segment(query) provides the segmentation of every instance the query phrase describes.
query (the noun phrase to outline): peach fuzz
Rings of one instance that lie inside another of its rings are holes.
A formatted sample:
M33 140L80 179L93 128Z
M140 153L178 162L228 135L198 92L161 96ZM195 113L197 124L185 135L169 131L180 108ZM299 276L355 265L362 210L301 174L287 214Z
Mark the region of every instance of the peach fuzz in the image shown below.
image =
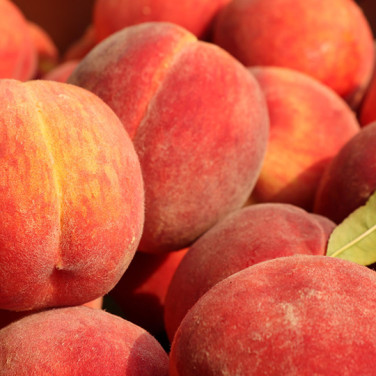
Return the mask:
M329 162L346 142L359 132L360 126L354 114L348 105L333 91L308 75L289 69L277 67L254 67L249 69L258 82L265 96L269 110L270 126L269 141L265 158L261 172L251 198L252 202L287 202L304 208L311 212L317 187L324 170Z
M142 231L144 212L144 198L141 168L132 143L118 118L106 104L87 90L71 85L56 82L39 80L25 82L3 79L0 83L0 111L1 137L0 168L0 237L1 241L0 264L0 309L17 310L32 310L61 305L78 305L105 295L118 281L134 256Z
M42 27L37 24L32 22L28 22L28 26L29 30L35 50L37 54L37 70L33 78L39 78L55 67L58 63L59 59L59 52L55 44L51 38L48 34Z
M120 118L132 139L141 163L145 185L145 224L139 250L151 253L161 253L185 248L225 215L243 205L251 193L261 168L268 140L269 122L265 100L257 82L241 64L225 51L214 45L196 40L195 36L182 28L171 23L155 22L128 27L101 42L83 59L67 81L88 89L104 100Z
M100 310L93 309L86 307L70 307L50 310L34 314L17 321L0 330L0 376L19 376L42 375L67 376L77 375L108 376L168 376L168 356L161 346L151 335L141 328L119 317Z
M315 78L331 88L347 101L354 109L358 106L372 75L374 60L373 36L368 22L359 6L354 1L344 0L308 0L304 1L286 0L234 0L219 12L214 28L213 37L213 42L227 50L247 66L279 66L289 68L303 72Z
M186 315L175 336L170 353L170 376L245 375L288 375L311 376L373 375L376 352L376 329L374 323L374 313L376 309L376 273L366 267L344 260L323 256L298 255L269 260L247 268L223 280L206 293Z
M229 276L249 266L274 258L298 254L319 255L324 255L327 246L328 234L317 219L309 213L300 208L289 204L267 203L253 205L234 212L214 226L197 240L189 249L187 253L177 268L168 289L165 304L165 325L168 337L172 341L177 328L189 309L197 302L200 297L217 283Z
M376 189L376 157L375 153L376 133L376 122L373 122L365 127L346 144L338 153L328 166L323 175L320 182L315 199L314 212L321 214L333 220L334 222L339 223L360 206L365 204L369 197Z
M24 16L18 7L10 1L6 0L0 0L0 78L7 78L16 79L24 81L32 78L36 70L37 57L28 24Z
M184 0L178 2L174 0L114 0L110 1L104 0L95 0L93 11L93 23L97 40L99 42L116 32L126 27L146 22L170 22L181 26L200 38L206 37L212 25L213 20L216 15L230 0Z
M186 253L187 249L160 254L149 254L141 252L136 252L135 256L126 272L114 288L108 293L122 310L124 318L142 327L158 338L165 335L164 320L164 308L167 291L174 273L180 262Z

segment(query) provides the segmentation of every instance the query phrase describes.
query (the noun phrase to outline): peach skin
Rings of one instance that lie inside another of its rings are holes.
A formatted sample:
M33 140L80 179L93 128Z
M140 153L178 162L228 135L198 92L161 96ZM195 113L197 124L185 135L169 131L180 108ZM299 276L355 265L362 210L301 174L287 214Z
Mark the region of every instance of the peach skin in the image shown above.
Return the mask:
M287 0L234 0L219 12L214 28L212 41L227 50L247 66L279 66L293 69L308 74L331 88L348 102L352 108L357 108L371 79L374 61L373 35L369 24L361 9L354 1L344 0L307 0L303 1Z
M290 203L311 211L318 184L325 168L345 143L360 131L360 126L352 110L335 92L310 76L290 69L277 67L254 67L249 69L257 80L264 93L268 106L270 121L270 129L268 146L261 172L251 198L251 202L283 202Z
M222 49L214 45L200 41L188 31L174 24L151 22L125 28L103 41L87 54L69 78L67 82L83 87L97 95L112 108L122 121L133 142L141 164L145 186L145 224L139 250L151 253L161 253L185 248L219 220L233 210L242 206L250 195L259 174L266 150L269 128L268 113L264 97L257 82L243 65Z
M3 79L0 83L0 122L1 126L0 139L0 253L0 309L17 310L32 310L55 306L82 304L106 294L118 281L134 256L142 231L144 215L144 195L141 168L133 145L119 119L107 105L91 92L75 86L57 82L38 80L25 82Z

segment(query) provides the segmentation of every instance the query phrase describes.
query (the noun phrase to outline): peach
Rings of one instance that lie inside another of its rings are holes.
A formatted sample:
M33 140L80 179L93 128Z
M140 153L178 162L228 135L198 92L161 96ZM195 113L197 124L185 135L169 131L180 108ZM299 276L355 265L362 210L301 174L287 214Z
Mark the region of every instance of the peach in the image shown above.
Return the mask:
M373 36L368 22L363 13L355 1L343 0L308 0L304 1L286 0L234 0L219 12L213 33L213 41L230 52L244 64L248 66L261 65L286 67L300 71L315 78L331 88L347 101L354 109L358 106L371 77L374 59Z
M141 164L145 186L145 225L139 249L146 252L155 253L183 249L228 213L244 204L251 192L259 174L267 145L269 122L266 104L259 86L246 68L225 51L214 45L200 41L185 29L170 23L154 22L128 27L114 34L99 44L83 59L67 81L92 91L110 106L122 121L134 144Z
M59 64L52 69L41 77L42 79L46 80L50 80L60 82L67 82L68 79L79 63L81 61L77 60L70 60Z
M51 38L45 30L37 24L32 22L28 22L28 26L29 30L37 55L37 70L34 76L38 78L47 73L58 64L59 58L59 53L57 48L55 44Z
M157 21L169 22L180 25L198 37L203 38L209 33L213 19L222 7L231 1L229 0L184 0L178 2L174 0L114 0L110 1L104 0L96 0L94 4L93 15L93 24L96 32L97 42L101 41L116 32L126 27L137 24L146 22Z
M24 81L32 78L36 69L37 55L33 43L30 31L26 20L20 9L12 2L6 0L0 0L0 78L10 78Z
M376 308L376 273L366 267L344 260L323 256L298 255L269 260L247 268L227 278L208 291L185 316L175 336L170 353L170 376L245 375L291 375L308 376L373 375L376 352L376 329L373 321Z
M209 230L192 245L177 268L168 289L165 304L165 325L168 336L171 342L181 321L190 308L194 305L201 296L217 283L229 276L247 267L269 259L297 254L324 255L326 250L328 235L318 220L309 213L300 208L289 204L268 203L253 205L234 212Z
M376 122L373 122L364 128L350 140L342 148L328 166L323 175L320 182L315 199L314 211L327 217L338 223L345 219L348 215L360 206L365 204L369 197L376 190L376 156L374 151L374 147L376 142Z
M114 288L108 293L122 310L124 318L142 327L158 338L164 334L164 308L167 291L173 275L180 262L186 253L187 249L161 254L149 254L141 252L137 252L129 267L126 272Z
M270 119L270 130L268 147L262 169L255 188L252 193L252 202L285 202L300 206L308 210L312 210L315 193L324 169L344 144L360 131L360 126L354 114L348 105L335 93L329 88L307 75L293 70L277 67L254 67L249 70L254 75L261 87L266 98Z
M71 307L55 309L31 315L17 321L0 330L0 375L5 376L15 375L19 376L42 375L67 376L75 375L112 376L168 376L168 356L161 346L151 335L141 328L119 317L100 310L93 309L86 307Z
M59 305L78 305L105 295L118 281L134 256L142 231L144 212L144 201L142 173L135 149L121 122L110 108L91 92L75 86L57 82L38 80L25 82L3 79L0 83L0 121L1 127L0 180L0 309L17 310L32 310Z

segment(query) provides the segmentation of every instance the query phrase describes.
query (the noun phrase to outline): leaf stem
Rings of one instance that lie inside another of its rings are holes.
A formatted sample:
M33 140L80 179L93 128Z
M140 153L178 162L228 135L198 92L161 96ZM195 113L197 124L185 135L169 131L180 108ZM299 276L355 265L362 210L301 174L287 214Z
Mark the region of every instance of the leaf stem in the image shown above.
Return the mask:
M347 249L349 248L356 243L360 241L371 233L375 230L376 230L376 223L375 225L371 227L366 231L362 234L347 244L330 255L330 257L337 257L337 255L343 252Z

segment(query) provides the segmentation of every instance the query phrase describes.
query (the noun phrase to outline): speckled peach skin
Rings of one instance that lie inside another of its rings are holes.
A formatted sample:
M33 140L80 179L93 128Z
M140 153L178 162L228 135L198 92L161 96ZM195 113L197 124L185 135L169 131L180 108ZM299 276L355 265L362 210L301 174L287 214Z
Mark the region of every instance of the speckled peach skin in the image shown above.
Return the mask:
M0 174L2 178L0 184L0 308L11 310L30 310L53 306L82 304L106 294L117 282L129 264L137 248L142 230L144 214L144 197L142 176L139 162L132 143L119 120L110 108L92 93L76 86L50 81L36 80L23 83L15 80L0 80L0 117L1 131Z
M65 376L82 375L105 376L168 376L168 356L156 339L143 329L119 317L100 310L84 307L72 307L55 309L30 315L0 330L0 376L17 376L44 375Z
M244 64L248 66L260 65L267 66L280 66L298 70L315 78L334 90L354 108L358 106L371 77L374 61L374 52L372 31L365 16L355 1L343 0L309 0L305 1L285 0L234 0L219 12L213 32L213 41L230 52Z
M251 198L253 202L285 202L300 206L309 211L313 208L314 197L321 177L327 165L347 141L360 131L360 126L353 111L334 91L307 75L290 69L277 67L254 67L249 69L258 82L265 96L268 106L270 121L270 129L268 146L261 172Z
M318 255L324 255L329 235L318 220L311 214L300 208L289 204L270 203L252 205L234 212L218 223L198 239L189 249L187 253L178 266L169 286L166 297L164 315L165 326L168 336L171 342L181 321L189 310L201 296L217 283L229 276L249 266L274 258L299 254Z
M376 329L373 318L376 307L376 273L366 267L344 260L321 256L298 255L273 259L249 267L223 280L206 293L185 316L175 336L170 353L170 376L271 375L309 376L314 374L331 376L354 375L373 375L376 352Z
M208 43L198 41L195 36L179 26L168 23L146 23L124 29L108 38L93 49L81 62L68 80L72 84L84 87L101 97L118 115L132 139L141 163L145 185L145 225L139 249L151 253L160 253L184 248L228 213L244 204L253 188L260 171L266 149L269 127L268 113L264 97L256 81L243 66L226 52L218 47Z

